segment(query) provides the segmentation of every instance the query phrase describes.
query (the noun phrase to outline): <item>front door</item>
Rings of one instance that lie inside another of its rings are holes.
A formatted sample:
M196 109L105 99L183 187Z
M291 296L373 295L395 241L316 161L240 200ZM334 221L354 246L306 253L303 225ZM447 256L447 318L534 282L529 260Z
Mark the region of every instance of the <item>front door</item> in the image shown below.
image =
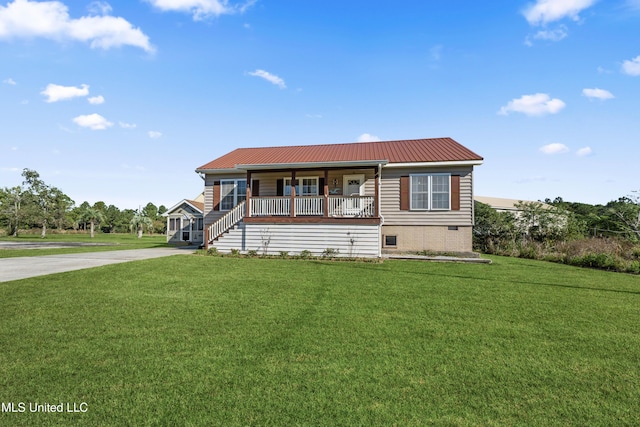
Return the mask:
M182 241L191 241L191 223L190 219L183 217L182 222Z
M343 175L343 194L345 198L343 208L343 214L351 216L358 215L361 211L362 207L362 203L359 197L364 195L364 184L365 180L364 175L360 174L356 175Z

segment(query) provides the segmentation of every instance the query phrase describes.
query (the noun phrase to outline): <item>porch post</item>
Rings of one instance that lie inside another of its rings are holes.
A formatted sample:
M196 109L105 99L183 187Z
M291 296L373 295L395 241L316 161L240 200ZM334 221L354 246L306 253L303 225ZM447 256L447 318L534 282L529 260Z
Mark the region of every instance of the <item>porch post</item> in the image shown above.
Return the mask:
M246 217L250 217L251 215L251 209L250 205L251 199L251 193L252 189L251 186L252 180L251 176L251 171L247 171L246 184L246 207L245 205L246 211Z
M291 174L291 180L290 201L290 214L291 218L296 216L295 207L296 187L295 183L296 179L296 171L292 169Z
M329 177L329 173L328 169L324 169L324 184L323 188L324 200L323 211L323 215L325 218L328 217L329 209L328 203L329 187L329 182L328 184Z
M380 181L381 169L381 165L379 164L375 172L375 198L374 196L375 202L375 216L379 218L380 218Z

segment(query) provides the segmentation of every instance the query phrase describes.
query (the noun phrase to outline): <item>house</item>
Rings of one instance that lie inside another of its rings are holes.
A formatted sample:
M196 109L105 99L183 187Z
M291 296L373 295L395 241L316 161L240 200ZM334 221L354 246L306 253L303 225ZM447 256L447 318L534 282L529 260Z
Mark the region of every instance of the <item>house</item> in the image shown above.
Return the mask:
M434 251L467 252L472 251L473 201L473 167L482 164L484 159L450 138L425 139L320 145L242 148L232 151L197 168L205 180L204 215L205 247L214 247L223 252L234 249L269 254L310 252L316 255L328 253L357 257L380 257L382 252Z
M510 212L517 216L522 209L520 205L523 204L537 204L541 205L545 209L551 209L552 207L546 203L530 201L519 199L512 199L492 197L480 196L475 196L475 201L488 205L492 208L499 212Z
M202 245L204 242L204 218L203 214L204 210L204 192L194 199L184 199L172 207L163 214L167 219L167 243L174 244L193 244Z

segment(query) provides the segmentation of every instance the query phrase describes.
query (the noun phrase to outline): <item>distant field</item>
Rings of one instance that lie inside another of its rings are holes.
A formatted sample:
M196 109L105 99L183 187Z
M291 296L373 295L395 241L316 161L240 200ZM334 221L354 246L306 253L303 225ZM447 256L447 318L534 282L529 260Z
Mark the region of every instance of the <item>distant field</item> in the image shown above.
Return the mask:
M113 234L96 233L94 238L91 238L89 234L57 234L49 233L45 239L41 239L39 235L27 234L22 234L18 238L10 237L0 237L0 258L30 256L49 255L69 253L74 253L146 248L167 246L166 241L166 236L162 235L144 235L139 240L135 234ZM91 245L92 246L83 246L59 248L15 249L4 249L1 242L13 242L22 243L31 242L44 245L53 244L60 242L69 243L79 243Z
M640 277L528 260L494 257L492 265L477 265L395 261L372 263L191 256L177 256L78 271L0 284L0 402L86 404L84 413L19 413L0 413L0 425L77 425L81 426L160 425L469 425L574 425L585 426L640 425Z

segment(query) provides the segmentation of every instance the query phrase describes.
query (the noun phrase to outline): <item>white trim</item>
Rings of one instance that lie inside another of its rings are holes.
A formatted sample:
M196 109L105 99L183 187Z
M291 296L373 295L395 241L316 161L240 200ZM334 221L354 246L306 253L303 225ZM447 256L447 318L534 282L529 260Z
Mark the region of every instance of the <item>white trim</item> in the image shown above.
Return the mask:
M483 160L469 160L447 161L390 163L388 160L364 160L360 161L346 161L324 162L290 163L258 164L237 164L232 168L206 169L199 168L194 172L207 174L238 173L245 172L249 170L291 169L305 169L328 168L362 166L375 166L379 165L390 168L423 167L458 166L478 166L483 164Z
M168 216L175 210L180 207L184 204L186 204L201 214L203 214L203 211L192 204L186 199L183 199L183 200L166 211L165 213L161 214L161 216L169 217Z
M219 205L219 212L228 212L232 210L236 206L239 204L238 199L239 194L238 191L238 182L243 181L245 182L245 198L246 196L246 182L247 182L246 178L231 178L227 179L220 179L219 192L220 190ZM222 191L223 182L233 182L234 184L232 192L233 192L233 207L229 209L222 209L222 202L223 198Z
M365 175L363 174L346 174L348 175L343 175L343 195L346 196L351 196L351 194L346 194L346 190L348 187L348 180L351 179L357 179L360 181L359 192L358 196L364 196L365 194Z
M451 211L452 202L451 201L451 195L452 191L451 186L451 173L417 173L409 175L409 195L410 199L409 208L410 211ZM432 178L434 176L448 176L449 180L448 185L448 193L449 199L447 208L433 208L433 192L432 187L433 183ZM426 176L428 179L427 183L428 207L426 208L413 208L413 193L412 189L413 185L413 176Z
M319 176L300 176L296 175L296 181L298 181L297 187L303 188L301 180L306 179L315 179L316 183L316 190L317 190L316 194L302 194L302 189L300 195L296 188L296 196L316 196L320 195L319 180ZM289 189L289 194L286 194L286 188L291 186L291 177L289 176L283 178L283 196L289 197L291 194ZM290 183L287 186L287 180Z
M404 163L389 163L383 166L389 168L412 167L428 167L451 166L469 166L482 165L484 161L480 160L470 160L468 161L454 161L432 162L426 162Z

